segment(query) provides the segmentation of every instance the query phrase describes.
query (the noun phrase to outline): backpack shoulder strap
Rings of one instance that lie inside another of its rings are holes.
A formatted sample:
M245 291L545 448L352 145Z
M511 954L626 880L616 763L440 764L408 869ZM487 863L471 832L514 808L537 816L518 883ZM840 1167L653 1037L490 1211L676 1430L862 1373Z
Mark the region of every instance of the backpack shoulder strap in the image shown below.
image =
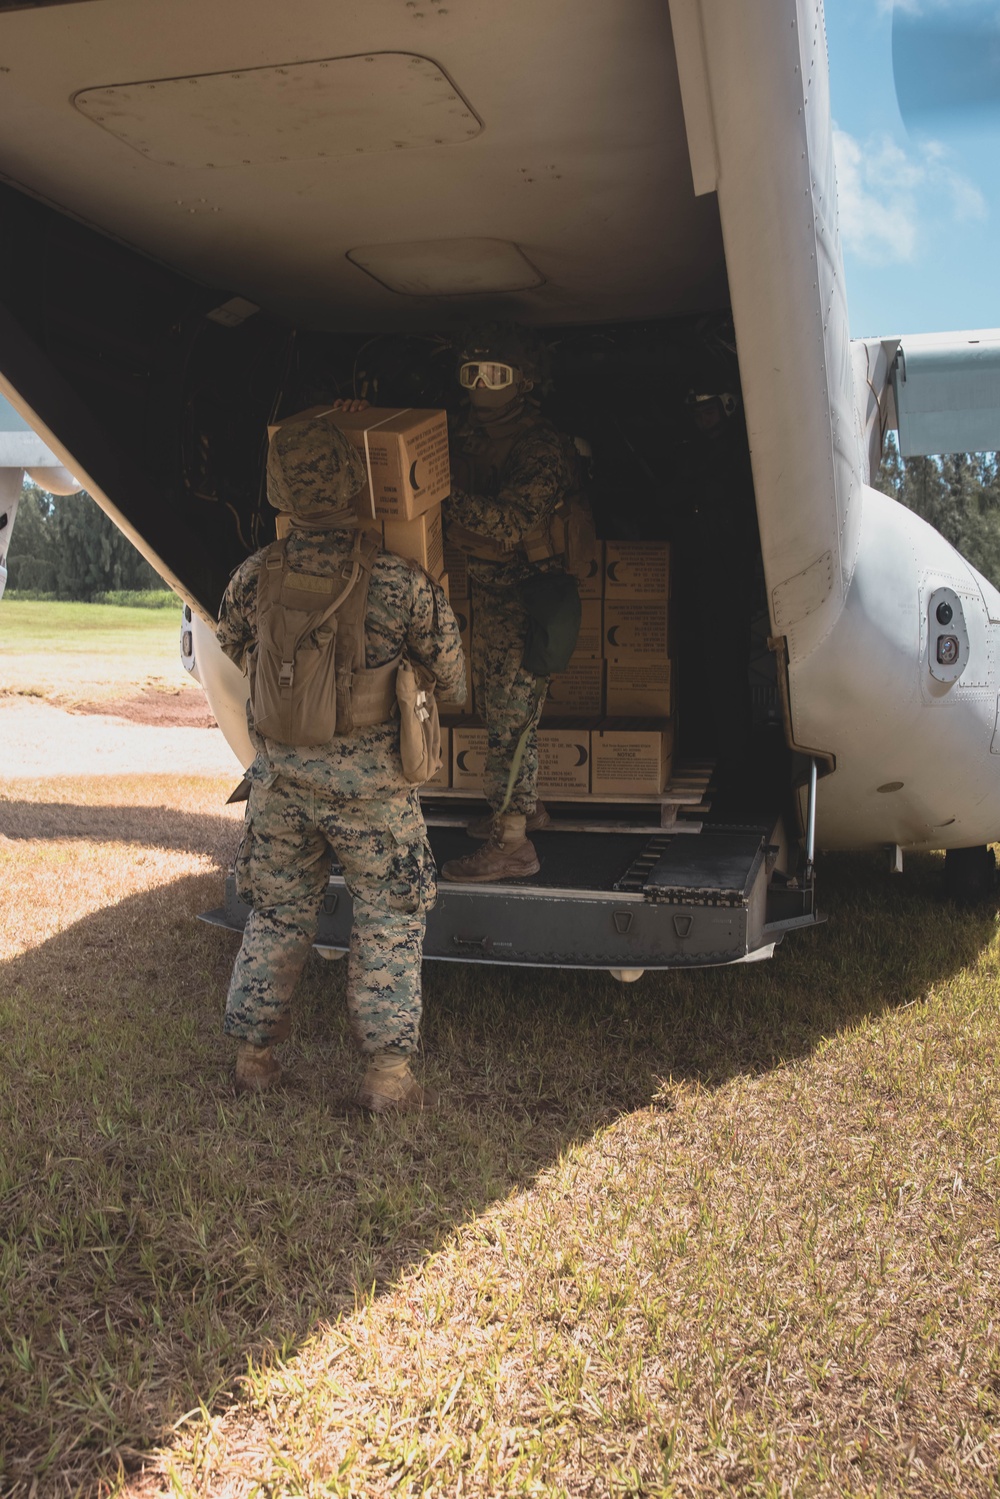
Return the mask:
M369 534L359 531L351 556L352 573L350 587L353 591L351 596L340 610L338 621L338 670L342 667L350 671L365 670L366 660L364 628L372 569L376 557L380 549L380 543Z
M366 671L366 649L365 626L370 579L374 560L380 549L380 541L365 532L358 532L351 557L351 592L339 610L335 654L338 732L349 733L355 726L352 691L355 675Z
M281 585L284 575L287 570L287 552L286 539L282 538L271 543L261 551L261 563L257 577L257 592L258 618L262 607L268 603L276 602L280 595Z

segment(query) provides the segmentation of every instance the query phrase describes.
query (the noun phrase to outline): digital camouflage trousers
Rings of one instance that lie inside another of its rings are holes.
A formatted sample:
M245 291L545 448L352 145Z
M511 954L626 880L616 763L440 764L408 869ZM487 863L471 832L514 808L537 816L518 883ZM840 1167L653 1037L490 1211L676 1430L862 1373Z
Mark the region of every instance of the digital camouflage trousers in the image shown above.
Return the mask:
M545 694L546 681L537 679L521 665L529 621L516 587L492 588L473 579L473 664L475 703L487 729L487 750L484 779L484 796L495 811L503 805L515 750L526 723L530 726L508 808L512 814L531 814L537 795L538 759L537 729Z
M388 797L334 801L279 776L270 784L252 783L244 836L236 860L237 893L252 907L230 982L224 1024L225 1034L260 1045L280 1041L289 1035L291 1000L314 938L334 856L340 865L354 904L348 961L347 1002L352 1033L365 1054L391 1049L410 1055L417 1049L421 1008L421 962L426 913L436 898L434 866L416 793L408 789Z

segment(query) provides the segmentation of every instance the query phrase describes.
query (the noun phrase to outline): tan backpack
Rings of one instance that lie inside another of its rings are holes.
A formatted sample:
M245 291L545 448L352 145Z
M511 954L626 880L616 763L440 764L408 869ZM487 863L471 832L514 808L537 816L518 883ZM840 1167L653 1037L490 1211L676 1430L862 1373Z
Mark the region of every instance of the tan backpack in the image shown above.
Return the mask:
M274 542L264 552L257 585L257 641L249 657L250 697L255 727L263 736L287 745L316 746L361 727L390 721L396 701L396 678L400 657L376 669L366 669L364 626L372 564L380 543L372 537L359 532L352 552L338 575L326 576L296 572L287 563L287 538Z

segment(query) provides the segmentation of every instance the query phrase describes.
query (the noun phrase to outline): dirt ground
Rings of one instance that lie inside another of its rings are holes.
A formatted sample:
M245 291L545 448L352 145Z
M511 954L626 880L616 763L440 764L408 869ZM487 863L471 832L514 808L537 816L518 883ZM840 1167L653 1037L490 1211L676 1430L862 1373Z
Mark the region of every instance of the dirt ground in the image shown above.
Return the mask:
M87 698L72 701L15 693L0 694L0 785L15 779L65 775L124 775L231 776L235 785L242 770L217 725L201 689L186 684L177 690L150 688L111 700Z
M201 690L180 687L172 691L150 688L133 695L115 699L112 707L106 702L87 700L57 704L70 713L112 716L136 724L166 727L217 728L217 723Z

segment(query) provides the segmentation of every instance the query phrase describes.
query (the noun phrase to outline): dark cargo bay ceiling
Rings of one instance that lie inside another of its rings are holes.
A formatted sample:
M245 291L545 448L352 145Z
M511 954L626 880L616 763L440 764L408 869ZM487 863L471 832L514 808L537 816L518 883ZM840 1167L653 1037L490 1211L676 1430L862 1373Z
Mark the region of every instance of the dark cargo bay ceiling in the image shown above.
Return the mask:
M418 328L456 321L473 309L550 324L686 314L726 303L725 267L715 198L693 195L667 4L662 0L449 0L288 0L278 11L265 0L89 0L85 3L0 12L0 177L190 276L234 291L301 324L332 328Z

